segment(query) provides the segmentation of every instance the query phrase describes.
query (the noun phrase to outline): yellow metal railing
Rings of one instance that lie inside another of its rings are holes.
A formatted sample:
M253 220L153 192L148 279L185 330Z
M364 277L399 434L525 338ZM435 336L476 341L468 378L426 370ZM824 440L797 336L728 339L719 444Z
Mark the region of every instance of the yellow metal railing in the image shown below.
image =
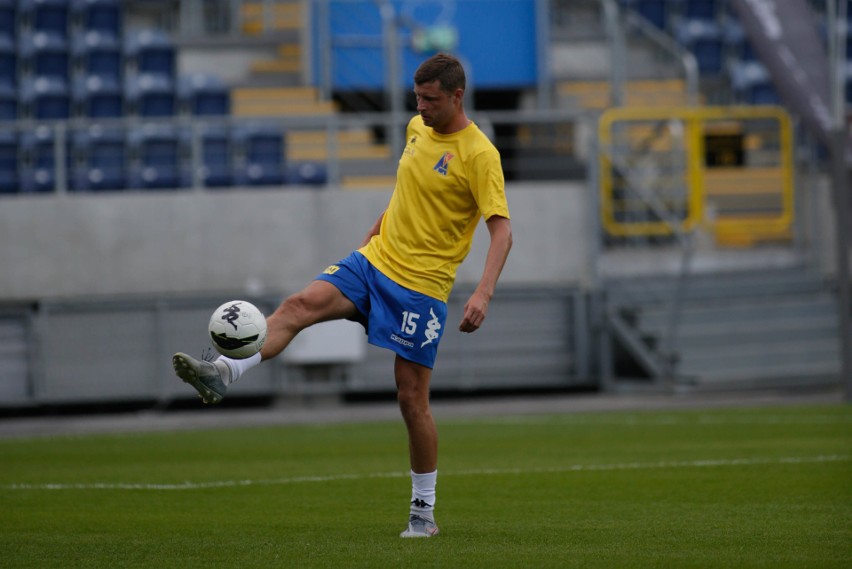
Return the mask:
M789 116L781 107L736 107L616 108L604 111L599 120L601 217L604 230L612 237L645 237L670 235L702 227L712 232L719 244L743 246L761 241L791 239L794 214L794 192L792 147L793 139Z

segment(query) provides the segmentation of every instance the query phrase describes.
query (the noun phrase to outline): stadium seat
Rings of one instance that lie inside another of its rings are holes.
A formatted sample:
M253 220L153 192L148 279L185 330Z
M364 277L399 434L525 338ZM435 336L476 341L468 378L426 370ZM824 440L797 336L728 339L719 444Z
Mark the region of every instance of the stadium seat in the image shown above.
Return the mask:
M74 83L73 96L74 105L77 110L76 115L92 118L118 118L123 116L123 92L119 83L113 78L94 75L82 78Z
M16 36L17 30L17 4L16 0L0 0L0 37L6 37L13 41Z
M70 96L67 84L63 81L53 77L37 77L27 80L21 87L20 101L25 110L22 118L27 118L39 120L66 119L70 117Z
M684 3L683 10L683 14L685 18L689 19L714 20L718 17L721 4L718 0L680 0Z
M84 130L76 132L73 139L75 155L78 159L73 169L72 186L75 191L88 191L117 190L126 188L127 184L126 171L126 135L122 130L105 128L100 125L94 125Z
M778 104L780 100L767 69L763 64L757 61L742 61L732 64L730 74L731 84L734 92L741 101L748 104L763 105L771 105Z
M159 117L174 116L176 109L176 96L173 82L166 75L150 74L135 75L128 78L125 83L125 98L131 109L131 113L143 117Z
M196 73L180 77L178 88L178 96L182 107L187 114L199 116L230 115L230 94L229 90L219 77L210 74Z
M0 83L0 121L12 121L17 119L18 99L18 95L16 91L12 86Z
M175 127L169 124L160 124L150 123L131 129L129 136L129 150L132 157L130 175L130 187L146 189L175 188L181 186L179 140Z
M682 21L676 28L676 37L679 43L692 52L696 58L701 73L713 75L720 73L723 69L723 35L720 26L715 22L696 19Z
M167 76L174 82L175 76L175 48L171 39L164 31L153 29L145 29L133 32L128 35L125 42L125 56L130 62L135 72L141 74L159 74Z
M204 187L227 187L233 185L233 147L229 127L222 125L201 124L196 124L194 132L188 130L183 133L184 145L190 150L186 153L191 156L194 145L193 134L199 137L198 144L200 153L198 165L198 176ZM196 183L190 166L186 171L184 185L191 186Z
M17 137L14 131L8 130L0 130L0 193L15 193L19 191L18 174L18 148Z
M20 191L24 193L39 192L53 192L56 185L56 152L54 128L42 125L30 130L26 130L21 133L20 140L21 166L19 171ZM72 159L71 148L66 137L66 164L70 166Z
M30 75L57 77L67 83L70 76L68 43L65 37L52 32L39 31L37 32L24 34L21 39L19 49L20 62L25 72Z
M285 178L284 167L284 137L282 131L277 127L259 124L249 124L237 128L234 137L236 144L236 152L239 159L236 168L235 183L247 185L279 185L283 183Z
M623 0L624 5L633 10L657 27L664 30L668 28L669 4L668 0Z
M327 183L328 178L327 169L324 164L315 162L303 162L299 163L287 164L287 170L286 183L297 185L323 185Z
M17 85L17 52L12 38L0 34L0 85L5 85L9 87L13 87Z
M117 38L122 35L122 9L120 0L71 0L71 17L79 28L86 31L97 31Z
M66 38L68 31L68 0L20 0L19 5L19 15L30 28L36 31L52 32Z
M75 36L72 43L72 53L75 71L90 76L94 75L109 78L120 82L123 74L124 61L119 38L100 31L91 31Z

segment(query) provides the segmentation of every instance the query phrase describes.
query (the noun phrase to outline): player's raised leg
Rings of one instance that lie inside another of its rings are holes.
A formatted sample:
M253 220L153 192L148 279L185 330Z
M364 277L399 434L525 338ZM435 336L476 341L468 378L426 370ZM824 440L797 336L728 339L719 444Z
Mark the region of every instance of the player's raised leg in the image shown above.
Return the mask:
M327 282L315 280L301 291L287 298L267 320L267 339L260 352L249 358L238 360L222 356L215 361L198 360L184 353L179 352L174 355L172 363L177 376L196 389L205 403L218 403L224 398L228 385L234 382L244 373L261 362L280 354L300 331L313 324L324 321L351 317L357 315L357 309L335 286Z
M394 368L400 408L408 431L412 485L412 496L408 527L399 536L404 537L429 537L439 534L434 516L438 438L437 431L429 403L429 386L432 369L397 356Z

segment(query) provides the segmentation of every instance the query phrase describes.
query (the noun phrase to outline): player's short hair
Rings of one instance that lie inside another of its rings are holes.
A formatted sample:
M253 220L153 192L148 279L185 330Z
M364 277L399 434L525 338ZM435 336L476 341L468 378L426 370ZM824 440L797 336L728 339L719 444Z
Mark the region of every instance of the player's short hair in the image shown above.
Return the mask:
M447 92L451 93L460 88L464 90L466 86L466 79L464 69L460 61L454 56L444 53L439 53L432 56L426 60L419 66L414 75L414 81L415 85L420 85L431 82L436 80L440 82L441 89Z

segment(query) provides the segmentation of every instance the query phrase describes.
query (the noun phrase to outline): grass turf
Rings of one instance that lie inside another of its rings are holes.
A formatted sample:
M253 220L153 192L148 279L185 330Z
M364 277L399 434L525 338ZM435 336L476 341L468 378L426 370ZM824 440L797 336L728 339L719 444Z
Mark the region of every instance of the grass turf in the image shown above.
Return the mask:
M0 441L0 567L181 567L431 567L466 568L537 567L847 567L852 553L852 413L848 405L727 410L515 416L440 421L441 454L436 515L443 534L431 540L403 540L397 537L405 523L410 485L407 475L407 444L402 422L22 439Z

